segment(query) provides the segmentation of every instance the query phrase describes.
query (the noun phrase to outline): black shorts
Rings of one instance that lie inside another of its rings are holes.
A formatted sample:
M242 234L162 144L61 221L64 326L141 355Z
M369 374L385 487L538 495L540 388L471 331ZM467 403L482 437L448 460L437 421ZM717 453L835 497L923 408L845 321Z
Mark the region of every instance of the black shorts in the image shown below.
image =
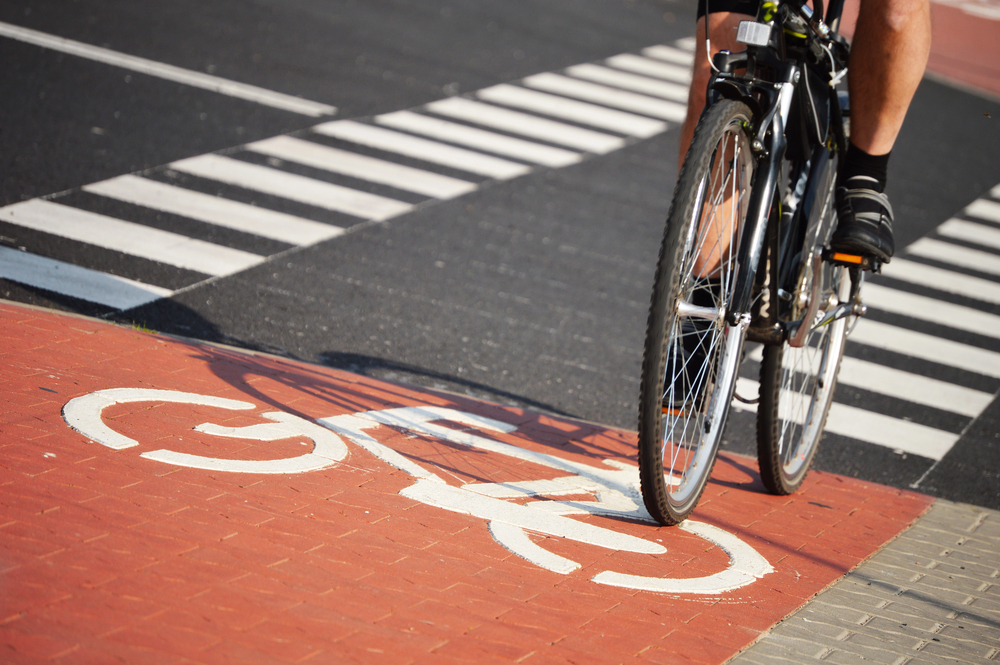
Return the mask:
M761 0L707 0L709 12L732 12L745 14L756 17L761 4ZM699 19L706 15L706 0L698 0L697 15Z

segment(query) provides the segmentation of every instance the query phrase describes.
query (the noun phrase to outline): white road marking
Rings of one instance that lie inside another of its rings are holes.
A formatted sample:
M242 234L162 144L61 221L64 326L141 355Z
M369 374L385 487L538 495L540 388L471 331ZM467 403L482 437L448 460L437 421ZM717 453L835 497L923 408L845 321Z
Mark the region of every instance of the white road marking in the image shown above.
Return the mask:
M605 62L612 67L644 75L686 84L691 82L691 66L683 66L664 62L632 54L625 53L608 58Z
M850 357L844 357L841 365L838 383L848 385L973 418L977 417L993 400L993 394L967 388L946 382Z
M122 310L133 308L171 295L173 291L33 254L0 246L0 277L26 285Z
M478 91L477 96L486 101L559 118L586 125L623 134L645 138L661 133L667 129L666 123L648 118L558 96L544 93L507 84L501 84Z
M124 175L112 179L84 186L82 190L111 198L229 228L295 245L308 245L343 234L341 228L267 209L131 175Z
M434 113L524 136L572 148L599 154L607 153L624 147L625 141L621 138L511 110L459 97L454 97L428 104L424 108Z
M972 267L979 272L1000 275L1000 257L993 253L972 249L930 238L921 238L906 248L907 255L919 256L962 267Z
M410 204L325 182L213 154L208 154L171 163L169 167L175 170L245 188L270 194L370 220L383 220L407 212L413 208Z
M1000 339L1000 316L975 309L866 282L862 290L862 298L865 304L878 309L903 315L982 335Z
M40 199L33 199L0 209L0 219L24 227L135 256L214 276L230 275L261 263L265 257L94 213Z
M837 385L849 385L876 393L974 418L993 401L994 395L936 379L888 367L845 355L842 359L837 381ZM748 355L748 359L761 362L763 349L757 348ZM787 354L782 362L788 368L791 360ZM865 291L871 286L866 284Z
M931 266L910 261L901 258L897 258L884 268L884 274L888 277L942 291L975 299L992 304L1000 304L1000 284L984 279L973 277Z
M245 145L247 149L280 159L385 185L435 198L444 199L456 197L477 189L478 184L431 172L287 136L279 136Z
M937 429L835 402L831 405L825 431L872 444L936 460L942 459L958 440L959 435L946 432ZM742 395L756 395L760 389L757 381L741 377L738 382L737 391ZM756 412L756 406L734 401L733 406L736 410Z
M1000 354L987 350L870 320L861 320L847 340L926 360L936 363L995 378L1000 378Z
M965 214L993 222L1000 223L1000 203L983 199L978 199L963 210Z
M690 66L693 60L692 54L689 51L664 45L657 45L645 48L641 51L644 56L677 64Z
M530 87L557 94L573 97L600 104L675 122L683 122L686 114L686 106L678 103L629 92L552 73L543 73L525 78L522 83Z
M337 111L336 107L261 88L182 68L51 35L30 29L0 22L0 35L31 44L186 85L304 115L315 117L334 115Z
M579 162L583 155L576 152L532 142L408 111L400 111L376 116L375 121L380 124L441 140L554 168L562 167Z
M314 132L359 144L445 166L502 180L517 177L530 171L530 167L495 157L472 151L349 120L324 123L313 128Z
M996 249L1000 249L1000 229L982 224L958 219L950 219L936 229L939 234ZM1000 204L990 204L996 206L1000 211ZM969 209L975 208L973 204Z
M686 104L689 90L687 85L655 79L589 63L572 66L563 71L567 74L577 78L584 79L611 86Z

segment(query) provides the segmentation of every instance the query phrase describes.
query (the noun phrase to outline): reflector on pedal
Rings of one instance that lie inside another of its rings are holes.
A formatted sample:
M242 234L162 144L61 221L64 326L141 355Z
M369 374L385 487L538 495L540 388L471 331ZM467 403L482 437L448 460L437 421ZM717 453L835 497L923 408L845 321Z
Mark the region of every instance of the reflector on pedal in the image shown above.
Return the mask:
M858 255L854 255L837 252L832 252L831 258L833 261L856 264L860 265L863 261L863 257Z
M748 45L759 46L766 46L769 41L771 33L771 27L769 24L759 23L752 21L740 21L737 34L737 41Z
M669 415L679 417L683 417L685 414L685 410L681 408L677 408L664 405L662 407L662 414Z

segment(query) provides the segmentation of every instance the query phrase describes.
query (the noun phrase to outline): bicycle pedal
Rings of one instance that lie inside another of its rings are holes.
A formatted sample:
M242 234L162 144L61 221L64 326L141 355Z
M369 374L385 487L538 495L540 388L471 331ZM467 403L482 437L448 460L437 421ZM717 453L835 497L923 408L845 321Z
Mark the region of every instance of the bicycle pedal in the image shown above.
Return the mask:
M829 248L824 248L822 258L829 263L846 267L869 271L873 273L880 273L882 265L881 261L873 257L834 251Z

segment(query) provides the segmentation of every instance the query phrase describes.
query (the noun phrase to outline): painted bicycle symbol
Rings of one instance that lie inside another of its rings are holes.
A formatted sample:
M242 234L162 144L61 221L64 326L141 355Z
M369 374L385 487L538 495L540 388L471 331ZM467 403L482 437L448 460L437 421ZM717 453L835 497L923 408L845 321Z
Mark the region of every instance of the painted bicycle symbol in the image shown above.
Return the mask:
M311 451L299 456L275 460L243 460L219 459L162 449L141 453L144 458L178 466L226 472L273 474L303 473L335 466L350 454L345 439L414 478L414 483L400 491L400 495L438 508L483 519L496 542L527 561L553 573L568 574L581 567L579 563L549 551L531 539L529 533L562 538L606 549L656 555L668 551L660 544L571 517L575 515L598 515L656 524L642 506L636 466L614 460L604 460L603 465L592 465L518 447L481 434L514 432L516 427L504 422L448 408L427 406L397 408L331 416L313 422L280 411L261 414L271 422L235 428L205 422L194 429L209 435L271 442L294 437L306 437L314 443ZM481 451L496 453L564 472L555 478L504 483L472 483L456 486L378 440L373 434L387 427ZM728 554L730 561L727 569L699 578L650 577L605 570L591 578L595 583L664 593L721 594L749 585L774 570L764 557L733 534L709 524L688 520L678 527L713 543ZM141 389L109 389L79 397L66 404L62 413L68 425L90 439L116 451L140 444L107 426L101 414L110 405L135 402L164 402L200 405L232 410L255 410L251 403L184 392ZM554 497L592 495L594 500L560 500ZM545 496L546 500L513 501ZM443 423L461 426L458 430Z

